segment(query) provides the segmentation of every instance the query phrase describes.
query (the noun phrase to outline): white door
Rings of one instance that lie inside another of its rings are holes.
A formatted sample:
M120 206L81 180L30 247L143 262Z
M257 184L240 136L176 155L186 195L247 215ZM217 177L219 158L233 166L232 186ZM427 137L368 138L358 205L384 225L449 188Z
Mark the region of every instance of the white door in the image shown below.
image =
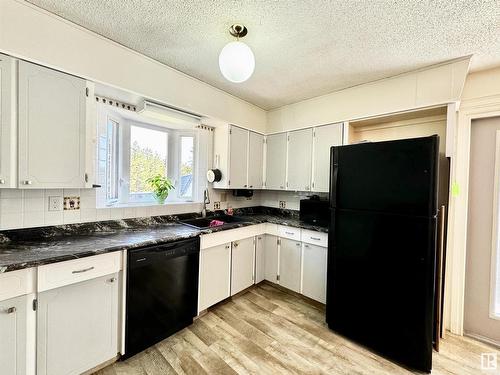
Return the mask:
M109 275L54 289L40 293L38 297L37 342L37 375L68 375L79 374L115 357L118 351L118 301L119 297L118 274Z
M286 133L279 133L281 134L268 135L266 141L266 172L265 187L268 189L281 190L285 189L286 181L286 161L287 139Z
M33 368L26 367L29 359L28 354L29 349L27 345L29 332L28 332L27 320L28 314L35 314L32 310L28 308L28 296L25 295L0 302L0 373L7 375L18 375L33 374ZM34 325L29 328L35 329ZM30 303L33 298L29 298ZM34 337L34 333L30 336Z
M311 189L312 149L312 129L303 129L305 130L294 131L289 133L288 144L287 163L288 167L287 182L287 190L308 191Z
M264 142L264 136L260 134L253 132L249 132L248 171L248 187L252 189L259 189L263 187L263 164Z
M86 81L79 78L36 65L24 62L19 62L19 71L19 188L76 188L85 187L86 92Z
M255 237L255 272L254 270L255 278L255 284L259 283L265 279L265 270L266 272L265 264L266 266L265 257L265 235L260 235Z
M265 271L264 276L266 280L274 283L278 283L278 272L279 274L278 263L279 258L278 255L278 237L273 235L266 234L264 237L264 253Z
M199 290L199 297L198 312L206 309L230 296L231 266L231 245L229 243L209 248L201 249L200 254Z
M279 284L284 287L296 292L300 292L301 270L301 242L283 238L280 239L279 260Z
M230 134L230 160L229 164L230 172L229 176L230 180L229 184L231 188L247 188L247 183L248 143L249 131L231 125Z
M322 126L313 129L313 158L312 181L311 187L313 191L320 192L329 192L330 160L330 148L333 146L337 146L342 144L342 123L330 125Z
M16 98L15 61L10 57L0 54L0 188L13 188L17 186L16 174L17 166L17 158L15 146L17 139L17 135L16 108L15 110Z
M234 295L254 284L254 262L255 258L254 237L250 237L242 240L232 242L232 257L231 280L231 295Z
M306 296L322 303L326 303L326 292L327 270L327 248L305 243L303 244L302 265L302 293Z

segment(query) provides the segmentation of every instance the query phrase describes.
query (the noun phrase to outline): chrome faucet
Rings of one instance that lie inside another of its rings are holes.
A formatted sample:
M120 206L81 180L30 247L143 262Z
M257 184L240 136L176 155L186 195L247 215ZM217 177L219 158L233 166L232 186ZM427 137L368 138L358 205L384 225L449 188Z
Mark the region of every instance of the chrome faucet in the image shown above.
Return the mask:
M211 203L210 202L209 191L207 187L204 191L203 204L202 212L201 213L202 217L206 217L206 205Z

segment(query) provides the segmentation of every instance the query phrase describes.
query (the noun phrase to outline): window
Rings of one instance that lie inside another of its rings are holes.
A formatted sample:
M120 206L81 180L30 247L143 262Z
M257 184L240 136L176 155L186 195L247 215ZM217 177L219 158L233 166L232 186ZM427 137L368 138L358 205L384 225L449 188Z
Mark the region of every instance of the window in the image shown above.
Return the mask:
M180 160L179 189L178 194L180 198L189 199L193 197L193 190L194 162L193 164L194 156L194 136L180 136Z
M106 130L106 202L109 203L115 202L118 200L119 182L118 170L119 156L119 138L118 134L119 130L119 126L118 122L112 119L108 118Z

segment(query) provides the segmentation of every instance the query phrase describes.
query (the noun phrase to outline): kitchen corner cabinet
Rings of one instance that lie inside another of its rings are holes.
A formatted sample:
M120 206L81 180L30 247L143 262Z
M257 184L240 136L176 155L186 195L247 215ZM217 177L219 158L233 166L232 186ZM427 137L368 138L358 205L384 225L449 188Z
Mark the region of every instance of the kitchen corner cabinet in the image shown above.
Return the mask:
M324 304L326 303L326 290L327 268L327 248L315 245L303 243L302 280L302 294Z
M116 273L53 289L39 293L38 298L37 341L37 375L59 375L80 374L101 364L115 357L118 351L118 306L119 300L118 273Z
M313 133L312 129L306 129L302 130L294 131L288 133L287 162L288 166L287 171L287 182L286 186L288 190L305 191L310 191L311 189L312 148L312 138Z
M34 333L31 335L31 329L34 329L34 325L30 325L29 321L34 321L36 313L31 307L34 295L25 295L7 300L0 301L0 373L7 375L34 375L34 348L31 347L31 343L34 342Z
M200 250L199 294L198 312L202 311L230 296L231 288L231 243L226 243L221 245L205 248Z
M37 65L20 61L18 75L18 102L19 148L18 152L19 172L19 188L81 188L86 186L86 155L86 124L87 86L85 80Z
M279 257L278 246L278 237L273 235L265 234L264 237L264 254L265 270L264 274L265 280L269 281L273 283L278 283L278 275L279 271L278 266Z
M248 153L248 188L253 189L261 189L263 186L263 161L264 155L264 136L260 134L251 131L249 132Z
M317 192L329 192L330 161L330 147L335 146L342 145L342 140L343 128L342 123L317 127L313 129L313 154L311 190Z
M16 79L16 61L8 56L0 54L0 188L13 188L17 187L17 170L16 145L17 139L16 100L16 92L17 88Z
M254 284L255 275L254 274L255 265L254 261L255 257L254 237L248 238L232 242L232 253L231 276L231 296L232 296L249 287Z
M296 292L300 293L301 285L301 262L302 244L301 242L284 238L280 238L279 261L279 284L284 287Z
M265 186L267 189L280 190L284 190L286 183L286 173L287 141L287 133L280 133L267 136L266 139L266 171Z

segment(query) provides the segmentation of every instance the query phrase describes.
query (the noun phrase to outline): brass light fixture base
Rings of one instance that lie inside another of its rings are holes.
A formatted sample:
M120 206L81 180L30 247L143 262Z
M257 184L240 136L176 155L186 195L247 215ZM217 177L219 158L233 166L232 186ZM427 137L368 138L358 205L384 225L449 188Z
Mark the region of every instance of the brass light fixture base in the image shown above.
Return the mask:
M248 31L248 30L244 25L240 24L233 24L229 29L230 34L235 37L237 38L241 38L247 35Z

